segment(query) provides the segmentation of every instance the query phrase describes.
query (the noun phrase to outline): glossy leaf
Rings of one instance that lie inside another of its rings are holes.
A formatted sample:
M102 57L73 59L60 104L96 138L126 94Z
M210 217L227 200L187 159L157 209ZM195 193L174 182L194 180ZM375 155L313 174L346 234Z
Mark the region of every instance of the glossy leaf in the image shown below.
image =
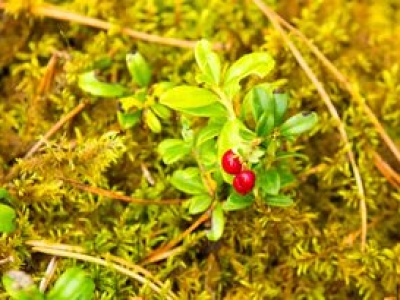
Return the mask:
M250 194L243 196L235 192L232 192L228 198L226 202L223 203L223 209L226 211L231 211L243 209L248 207L252 205L254 201L254 198L252 194Z
M207 170L214 169L217 161L217 148L216 144L214 140L208 140L197 147L199 160L206 171Z
M144 118L146 123L152 132L156 133L160 133L162 128L161 123L157 116L155 115L151 109L147 109L144 113Z
M162 158L165 164L170 164L174 163L178 161L190 153L191 149L191 145L184 141L180 139L165 139L160 143L158 147L158 151Z
M227 112L224 106L220 103L214 103L212 104L207 106L191 108L187 108L179 109L180 112L199 117L204 117L226 119L227 113Z
M14 209L7 205L1 204L0 205L0 232L6 233L10 233L14 231L16 226L15 223L16 213Z
M50 290L46 299L51 300L88 300L93 299L94 295L95 285L93 280L89 277L86 274L82 269L75 267L66 270L55 283L54 287Z
M271 206L282 207L287 207L292 205L293 203L293 199L288 196L279 194L277 195L267 195L264 200L265 203Z
M316 113L314 112L303 112L293 116L284 122L280 128L281 135L286 136L284 137L291 136L295 136L300 134L311 129L311 128L315 126L318 121L318 117Z
M207 89L196 87L184 85L167 90L160 98L160 103L171 108L176 110L183 111L186 109L191 109L195 108L206 107L219 101L219 99L217 95Z
M127 94L128 90L123 86L119 84L115 84L105 83L98 80L95 75L95 71L90 71L79 75L78 82L78 86L84 91L92 95L100 97L111 98L121 97Z
M212 198L207 194L199 194L201 195L196 195L188 200L189 202L190 200L189 207L189 213L192 214L198 214L203 212L207 210L210 206L212 202Z
M126 129L124 130L131 128L137 124L140 120L142 111L141 110L131 113L117 112L117 117L120 125L122 129Z
M254 53L248 54L243 56L231 65L227 72L225 76L224 85L224 90L230 99L241 89L239 84L242 79L250 75L256 75L260 77L263 77L269 73L274 67L275 63L273 59L269 54L260 52L258 53Z
M258 182L260 187L264 193L271 195L277 195L279 192L281 186L280 183L280 177L278 171L274 169L269 169L261 174L260 176L259 174Z
M255 122L262 116L261 115L265 114L273 120L274 116L275 102L271 92L264 87L260 86L256 86L249 91L248 95L251 99L250 104L251 104L252 112Z
M216 137L220 134L222 128L221 124L213 123L211 123L201 129L197 135L196 141L196 145L199 146L205 142L212 139Z
M259 119L256 125L256 131L257 135L262 137L267 136L273 131L274 127L274 115L267 112L265 113L263 113Z
M211 228L209 232L207 234L207 238L212 241L216 241L220 239L222 236L224 230L224 226L225 222L224 217L222 206L220 203L217 203L212 213L211 222Z
M195 50L195 58L198 65L201 71L203 76L199 77L201 82L207 83L211 85L218 85L220 80L220 73L221 69L219 57L216 53L212 51L211 45L207 40L202 40L196 43Z
M175 188L188 194L192 194L194 195L199 194L203 194L207 192L205 188L201 179L200 173L198 168L191 167L189 168L175 171L171 179L171 183Z
M275 107L275 126L278 126L282 124L284 117L285 114L287 110L288 104L288 95L279 91L274 91L273 96L274 96L275 104L274 109Z
M126 61L128 69L133 81L137 84L142 87L148 86L150 84L151 78L151 71L150 67L142 55L138 52L134 54L127 54L126 57Z
M171 115L171 113L170 109L165 106L158 103L155 103L155 104L151 106L151 110L159 117L164 120L166 120L170 119Z

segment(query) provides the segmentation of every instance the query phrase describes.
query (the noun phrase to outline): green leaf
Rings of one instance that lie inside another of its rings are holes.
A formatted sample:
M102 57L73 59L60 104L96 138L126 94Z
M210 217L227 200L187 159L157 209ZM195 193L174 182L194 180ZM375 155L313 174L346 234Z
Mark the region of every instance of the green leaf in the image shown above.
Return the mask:
M50 290L46 299L49 300L88 300L93 299L94 295L95 285L93 280L87 276L85 272L82 269L75 267L66 270L55 283L54 287Z
M201 129L197 135L196 141L196 145L199 146L205 142L206 142L217 137L220 133L222 128L221 124L215 123L209 123L209 124Z
M260 77L264 77L274 68L275 62L272 57L268 54L259 52L260 53L254 53L248 54L243 56L231 65L227 72L225 76L224 85L224 90L230 99L241 89L239 84L242 79L250 75L256 75Z
M0 188L0 199L7 199L11 198L11 196L8 191L4 188Z
M162 158L165 164L170 164L174 163L178 161L190 153L191 149L191 145L184 141L180 139L166 139L161 142L158 147L158 151Z
M318 117L316 113L314 112L303 112L293 116L284 122L280 128L281 135L286 137L291 136L299 135L300 134L311 129L311 128L315 126L318 121Z
M121 128L125 130L131 128L137 124L140 120L142 111L140 110L133 113L131 113L117 112L117 117Z
M223 209L226 211L231 211L243 209L248 207L252 205L254 201L254 199L253 195L248 194L248 195L243 196L235 192L232 192L228 198L227 201L223 203Z
M7 205L1 204L0 205L0 232L9 233L13 232L15 229L15 223L16 213L14 209Z
M268 117L274 119L275 102L271 92L264 87L260 85L259 86L253 87L246 96L251 98L250 102L253 116L255 121L258 121L262 114L267 114Z
M146 123L152 132L156 133L160 133L162 128L160 120L157 117L150 108L144 111L144 118Z
M288 197L289 196L278 194L280 195L267 195L265 199L263 199L265 203L271 206L282 207L287 207L292 205L293 203L293 202L292 198Z
M282 93L278 90L279 91L274 91L273 96L274 96L275 104L275 126L278 126L282 124L284 116L287 110L288 104L288 96L286 93Z
M220 61L218 55L212 51L211 45L207 40L202 40L197 42L195 48L195 58L198 65L201 71L203 76L200 77L200 81L213 85L218 86L220 79L220 68L221 70Z
M159 117L163 120L167 120L170 119L171 115L171 113L170 109L165 106L158 103L156 103L150 107L153 112Z
M274 169L269 169L261 174L258 179L258 183L263 192L270 195L278 195L281 186L280 183L280 177L278 171Z
M263 113L259 119L256 125L256 131L257 135L262 137L264 136L268 136L273 131L274 127L274 116L266 112L267 113Z
M224 223L225 223L223 211L221 203L217 203L212 213L211 222L211 229L207 234L207 238L211 241L215 241L219 240L222 236L224 229Z
M179 109L180 112L188 114L199 117L209 117L209 118L213 117L222 119L226 119L227 113L227 112L224 106L220 103L213 103L213 104L206 106L201 107L189 108Z
M206 89L202 88L184 85L167 90L160 98L160 103L175 110L182 111L186 109L191 109L195 108L206 107L219 101L218 96L214 93Z
M198 156L199 160L206 171L210 170L215 168L217 160L217 148L216 144L214 140L208 140L197 147L198 151Z
M207 210L210 206L212 202L212 198L207 194L199 194L201 195L197 195L189 199L188 201L190 201L189 206L189 213L192 214L198 214L203 212Z
M171 183L175 188L188 194L203 194L207 192L202 182L200 174L199 169L194 167L189 168L175 171L171 179Z
M126 61L128 69L133 81L137 84L142 87L148 86L151 80L151 71L150 67L142 55L138 52L134 54L127 54L126 57Z
M124 86L117 84L112 84L106 83L99 81L95 76L95 71L90 71L79 75L78 80L78 86L84 91L92 95L100 97L111 98L121 97L127 94L128 90Z

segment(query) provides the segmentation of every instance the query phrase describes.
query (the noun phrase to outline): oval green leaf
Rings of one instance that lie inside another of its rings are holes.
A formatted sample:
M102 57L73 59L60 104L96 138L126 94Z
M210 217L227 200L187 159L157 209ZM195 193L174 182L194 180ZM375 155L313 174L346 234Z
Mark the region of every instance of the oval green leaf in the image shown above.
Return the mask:
M127 54L126 57L126 64L133 81L137 84L142 87L148 86L150 82L151 78L151 71L150 67L142 55L138 52L134 54Z
M248 194L248 195L243 196L235 192L232 192L228 198L226 202L223 203L223 209L226 211L233 211L243 209L248 207L252 205L254 201L254 199L253 195Z
M192 86L182 85L184 86L178 86L166 91L160 98L160 103L173 109L177 110L181 110L197 108L208 106L215 103L219 100L218 96L212 92L206 89Z
M274 169L270 169L260 175L258 179L258 183L260 187L263 192L269 195L276 195L278 194L281 187L280 181L280 177L278 171Z
M188 194L203 194L207 192L202 182L200 174L199 169L194 167L189 168L175 171L171 179L171 183L175 188Z
M224 229L224 223L225 223L223 211L221 203L217 203L212 213L211 222L211 228L209 232L207 232L207 238L211 241L215 241L219 240L222 236Z
M180 139L166 139L160 143L158 147L158 151L162 158L165 164L170 164L174 163L178 161L190 153L191 149L191 145L184 141Z
M293 204L293 200L289 196L278 194L280 195L268 195L264 200L264 201L267 205L279 207L287 207L292 205Z
M197 42L195 48L195 58L198 65L202 73L200 81L207 83L211 85L218 85L220 80L220 68L221 70L220 61L218 55L212 51L211 44L206 40L202 40Z
M152 132L156 133L160 133L162 128L161 123L157 116L155 115L151 109L147 109L144 113L145 114L144 118L146 123Z
M14 231L15 229L15 223L16 213L14 209L7 205L1 204L0 205L0 232L6 233L10 233Z
M318 121L318 117L316 113L314 112L303 112L293 116L284 122L280 128L281 135L285 136L286 137L291 136L295 136L300 134L311 129L311 128L315 126Z
M94 96L109 98L121 97L128 94L128 90L123 86L118 84L114 84L106 83L99 81L96 77L94 71L90 71L79 75L78 80L78 86L84 91Z
M189 214L198 214L203 212L207 210L210 206L212 202L212 198L207 194L199 194L201 195L197 195L189 199L188 201L190 201L189 206Z

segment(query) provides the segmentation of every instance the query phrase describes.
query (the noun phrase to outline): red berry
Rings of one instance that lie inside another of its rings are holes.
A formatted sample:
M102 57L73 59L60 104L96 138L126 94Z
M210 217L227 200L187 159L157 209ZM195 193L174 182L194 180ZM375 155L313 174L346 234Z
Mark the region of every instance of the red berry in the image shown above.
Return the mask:
M222 166L224 170L226 173L234 175L240 173L242 169L242 163L239 158L237 154L236 154L231 150L229 150L223 155L222 160Z
M254 172L250 170L245 170L236 175L233 181L233 186L237 193L244 195L250 192L253 188L255 184L255 181L256 177Z

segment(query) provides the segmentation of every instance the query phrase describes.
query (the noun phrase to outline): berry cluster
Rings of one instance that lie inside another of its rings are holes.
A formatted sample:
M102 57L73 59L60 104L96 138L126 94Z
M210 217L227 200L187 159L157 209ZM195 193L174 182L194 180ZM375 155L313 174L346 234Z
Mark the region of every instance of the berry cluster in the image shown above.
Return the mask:
M251 170L243 170L243 165L238 155L231 150L225 152L222 158L222 166L225 172L232 175L235 175L233 182L233 186L237 193L242 194L240 195L245 195L250 192L253 188L255 184L255 178L256 180L255 173Z

